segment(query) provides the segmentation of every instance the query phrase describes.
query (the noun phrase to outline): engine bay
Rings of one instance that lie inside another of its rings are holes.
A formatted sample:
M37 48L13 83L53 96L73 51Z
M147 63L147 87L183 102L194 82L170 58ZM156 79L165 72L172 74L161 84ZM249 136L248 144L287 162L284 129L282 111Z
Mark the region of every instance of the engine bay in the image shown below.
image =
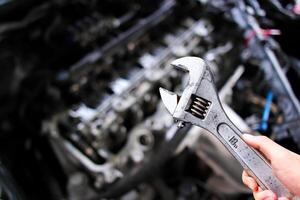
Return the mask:
M3 199L69 199L74 200L115 199L127 200L136 199L252 199L251 193L241 182L242 168L215 138L203 129L189 126L179 131L175 128L174 121L162 104L159 94L159 86L181 93L189 78L184 73L173 68L170 63L177 58L185 56L194 56L203 58L210 64L219 95L227 115L244 132L255 132L260 135L265 135L296 153L300 153L300 108L298 91L300 66L298 46L300 42L298 36L300 21L297 2L273 0L269 1L249 0L239 1L201 0L126 1L122 0L84 1L78 0L40 1L32 0L16 1L0 1L0 62L2 66L1 81L1 116L0 123L1 137L0 194Z

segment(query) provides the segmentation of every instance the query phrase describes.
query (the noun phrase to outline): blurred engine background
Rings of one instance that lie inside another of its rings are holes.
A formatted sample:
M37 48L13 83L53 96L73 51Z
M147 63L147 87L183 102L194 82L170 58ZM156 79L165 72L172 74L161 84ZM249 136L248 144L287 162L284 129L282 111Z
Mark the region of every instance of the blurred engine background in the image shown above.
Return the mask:
M160 0L89 0L0 0L0 138L0 196L2 200L45 199L94 200L99 199L143 200L164 199L193 200L252 199L251 193L241 183L241 167L222 146L204 130L194 127L188 127L180 131L173 126L173 120L161 103L157 88L161 87L180 92L187 81L187 76L168 65L173 59L188 55L201 57L211 64L220 97L230 118L243 131L265 135L298 154L300 147L300 106L299 102L300 50L300 2L289 0Z

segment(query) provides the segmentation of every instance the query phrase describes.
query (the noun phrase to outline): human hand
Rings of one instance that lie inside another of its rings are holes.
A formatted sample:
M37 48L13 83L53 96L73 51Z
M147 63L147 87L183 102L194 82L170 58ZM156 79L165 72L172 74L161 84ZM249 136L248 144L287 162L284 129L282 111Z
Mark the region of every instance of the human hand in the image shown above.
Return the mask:
M287 188L291 192L296 196L300 196L300 156L288 150L274 142L270 139L264 136L253 136L248 134L244 134L243 138L247 144L260 152L269 162L272 168L274 174ZM248 175L245 170L242 175L242 179L244 184L246 185L252 190L255 200L289 200L285 197L277 197L272 191L268 190L262 190L258 185L254 178Z

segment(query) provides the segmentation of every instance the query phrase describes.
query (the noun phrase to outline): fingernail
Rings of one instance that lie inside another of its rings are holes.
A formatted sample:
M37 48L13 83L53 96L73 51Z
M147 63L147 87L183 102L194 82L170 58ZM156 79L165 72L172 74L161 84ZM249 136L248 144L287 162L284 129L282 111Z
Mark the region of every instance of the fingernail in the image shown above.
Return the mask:
M248 139L251 140L255 138L256 137L250 134L244 134L242 135L244 139Z

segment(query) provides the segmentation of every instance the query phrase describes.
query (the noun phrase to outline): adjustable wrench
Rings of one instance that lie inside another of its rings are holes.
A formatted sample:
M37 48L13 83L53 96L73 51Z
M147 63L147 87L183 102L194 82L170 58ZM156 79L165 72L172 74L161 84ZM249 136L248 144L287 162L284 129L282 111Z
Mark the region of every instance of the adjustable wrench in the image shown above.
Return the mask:
M223 109L214 85L212 74L208 66L201 58L193 57L183 57L172 62L171 65L182 70L189 72L189 82L181 96L160 87L160 94L163 102L167 109L178 123L178 127L183 127L186 122L204 128L214 135L229 151L240 163L243 167L258 183L263 190L271 190L279 197L283 196L291 198L294 200L300 199L299 197L295 197L280 181L273 173L270 165L261 154L249 146L248 146L242 138L242 133L229 119Z

